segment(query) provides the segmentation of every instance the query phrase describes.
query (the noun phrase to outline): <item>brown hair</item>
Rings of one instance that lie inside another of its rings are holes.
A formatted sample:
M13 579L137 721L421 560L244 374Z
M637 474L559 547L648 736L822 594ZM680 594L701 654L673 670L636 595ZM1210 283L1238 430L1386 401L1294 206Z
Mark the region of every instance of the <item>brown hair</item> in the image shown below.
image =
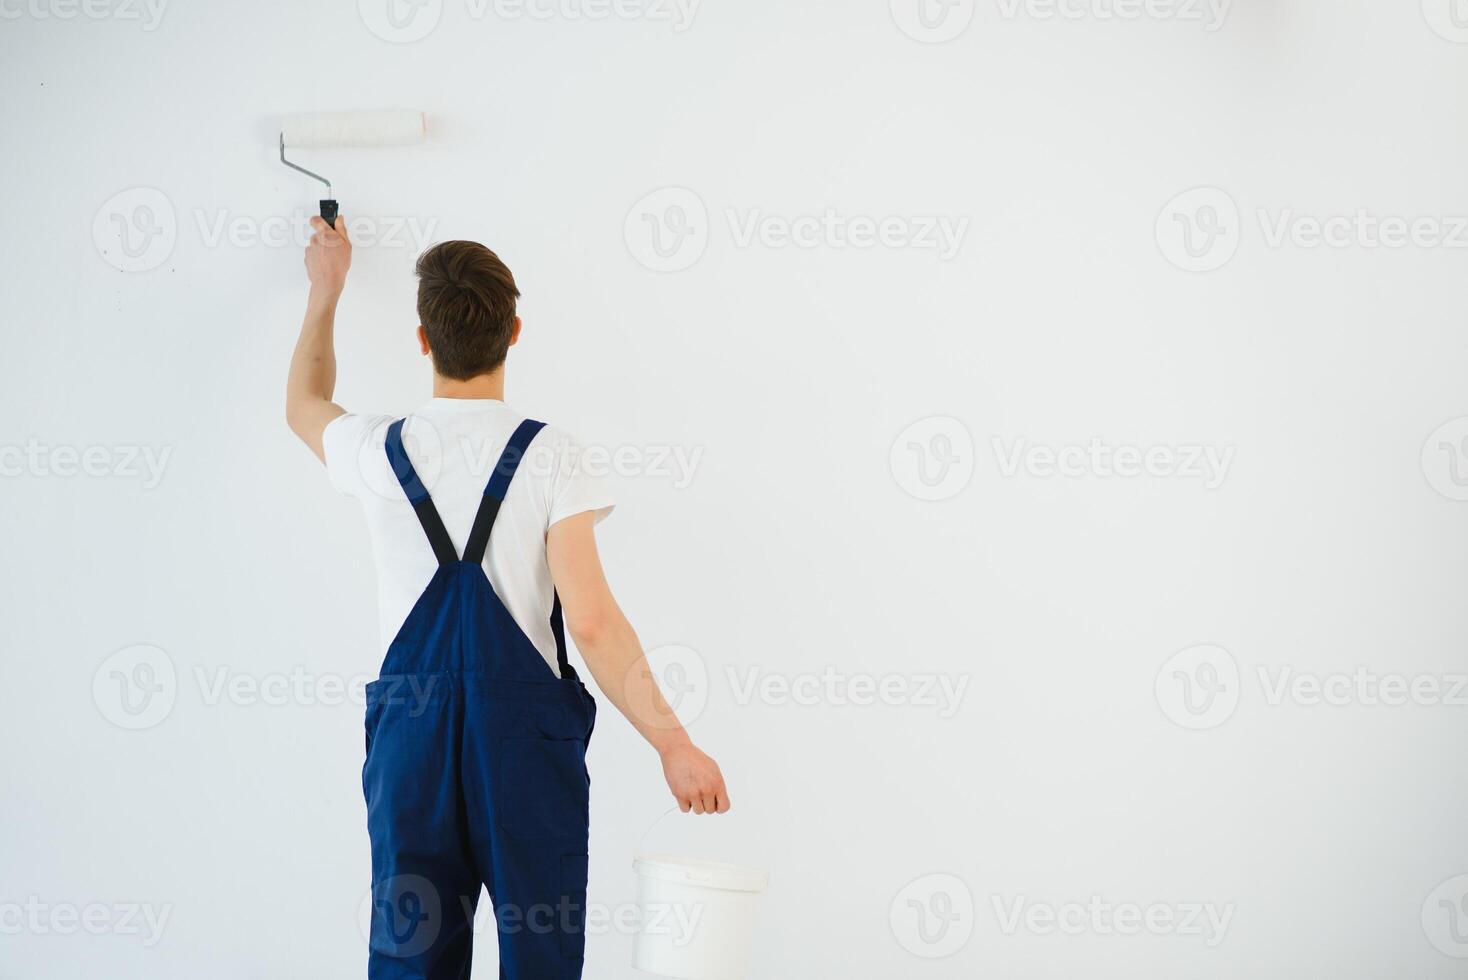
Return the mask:
M479 243L459 240L439 243L424 251L415 264L419 280L417 312L427 337L436 372L447 379L464 380L493 371L504 362L512 333L519 293L510 270L495 253Z

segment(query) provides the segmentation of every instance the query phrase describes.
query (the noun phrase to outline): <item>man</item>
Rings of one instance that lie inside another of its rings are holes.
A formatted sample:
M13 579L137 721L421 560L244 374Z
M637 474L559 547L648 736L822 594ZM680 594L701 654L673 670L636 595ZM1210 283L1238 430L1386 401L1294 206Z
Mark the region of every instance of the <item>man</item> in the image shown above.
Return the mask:
M595 547L594 524L613 508L603 488L577 465L577 447L568 435L515 414L503 401L506 354L522 332L512 274L493 252L476 243L455 240L432 247L418 259L418 343L433 365L433 400L405 419L352 414L335 404L334 314L352 259L344 225L312 218L314 233L306 253L310 298L287 382L287 419L292 430L325 462L332 483L364 506L378 568L381 627L386 653L380 677L367 688L367 754L363 772L373 864L373 911L369 973L371 979L468 977L475 905L482 885L494 901L504 979L556 980L581 977L586 902L589 780L583 759L595 716L594 703L566 658L563 622L603 692L658 752L669 787L683 812L724 813L730 800L717 764L692 744L651 678L636 635L611 594Z

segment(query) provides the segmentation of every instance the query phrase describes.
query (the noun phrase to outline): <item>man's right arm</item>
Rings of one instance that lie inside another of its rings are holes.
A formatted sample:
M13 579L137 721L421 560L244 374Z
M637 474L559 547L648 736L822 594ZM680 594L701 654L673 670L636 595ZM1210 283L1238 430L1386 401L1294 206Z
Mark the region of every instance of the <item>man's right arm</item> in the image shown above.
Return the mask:
M551 527L547 539L547 555L554 583L563 603L567 627L602 692L658 752L669 788L683 812L722 813L730 809L729 795L717 763L694 745L663 696L646 662L638 637L613 597L597 552L594 529L595 513L588 511L563 519Z

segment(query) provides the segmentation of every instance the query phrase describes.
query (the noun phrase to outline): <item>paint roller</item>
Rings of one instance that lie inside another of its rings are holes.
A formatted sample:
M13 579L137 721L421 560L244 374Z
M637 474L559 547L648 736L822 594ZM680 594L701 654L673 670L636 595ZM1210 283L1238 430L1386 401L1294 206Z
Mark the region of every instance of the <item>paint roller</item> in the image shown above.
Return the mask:
M320 215L327 223L334 227L339 209L328 179L287 159L286 148L296 149L335 147L377 147L421 142L425 132L425 117L423 111L407 109L383 110L302 114L284 117L280 132L280 159L283 164L324 184L328 195L320 201Z

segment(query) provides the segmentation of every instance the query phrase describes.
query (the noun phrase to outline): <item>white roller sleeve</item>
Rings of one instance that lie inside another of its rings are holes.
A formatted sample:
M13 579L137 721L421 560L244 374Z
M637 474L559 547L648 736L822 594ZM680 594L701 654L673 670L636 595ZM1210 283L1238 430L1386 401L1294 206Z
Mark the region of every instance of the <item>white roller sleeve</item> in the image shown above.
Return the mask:
M284 118L281 130L286 147L375 146L415 143L423 140L425 124L424 114L417 110L393 110L301 114Z

